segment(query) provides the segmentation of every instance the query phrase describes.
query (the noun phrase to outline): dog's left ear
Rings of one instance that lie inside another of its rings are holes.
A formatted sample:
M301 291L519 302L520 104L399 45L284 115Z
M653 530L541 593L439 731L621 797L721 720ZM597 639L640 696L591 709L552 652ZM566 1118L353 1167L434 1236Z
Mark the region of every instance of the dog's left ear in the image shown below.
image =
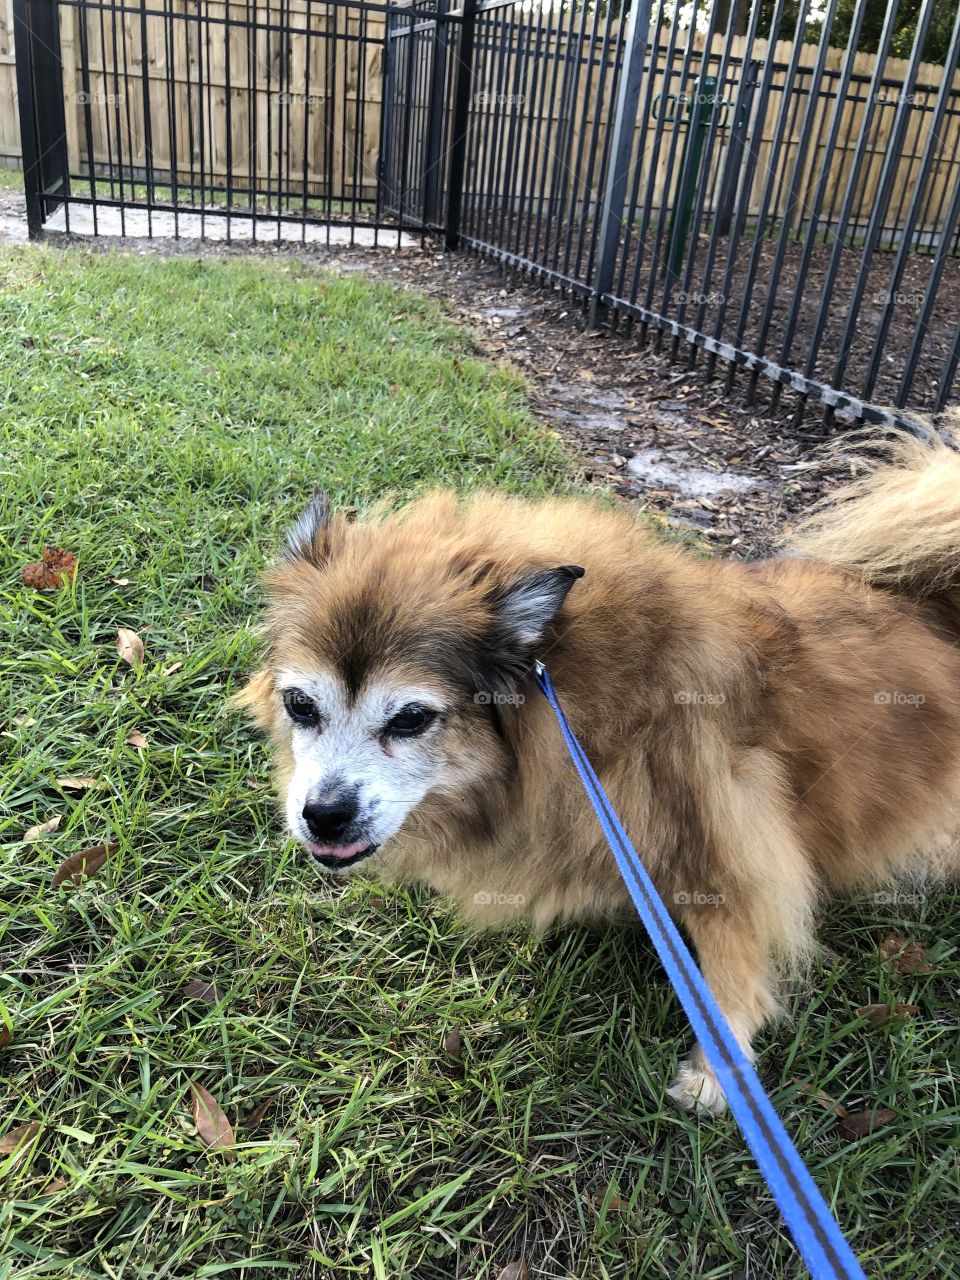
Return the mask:
M575 582L586 572L581 566L569 565L553 569L534 572L523 576L506 589L497 602L496 609L503 640L508 648L527 652L541 642Z
M327 533L330 522L330 509L328 497L323 491L318 489L314 493L309 505L296 523L287 533L283 556L288 564L300 559L304 559L318 566L323 562L327 553Z

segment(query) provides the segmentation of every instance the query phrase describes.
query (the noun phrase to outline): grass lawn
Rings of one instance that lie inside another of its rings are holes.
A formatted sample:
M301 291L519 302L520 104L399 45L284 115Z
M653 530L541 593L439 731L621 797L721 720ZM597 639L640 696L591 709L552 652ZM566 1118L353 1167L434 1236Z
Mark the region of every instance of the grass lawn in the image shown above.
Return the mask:
M303 263L127 258L24 248L0 256L0 915L1 1021L10 1040L0 1051L0 1134L35 1122L37 1135L1 1161L0 1279L43 1277L491 1277L523 1255L533 1277L794 1277L803 1273L732 1121L698 1122L663 1100L663 1088L690 1036L640 934L572 929L546 939L465 937L442 902L356 884L331 890L285 841L268 797L266 752L224 705L256 658L257 575L284 525L318 482L348 504L434 482L539 491L567 483L567 465L555 441L530 419L518 380L473 358L469 341L427 304L356 279L324 279ZM903 909L863 900L835 909L824 924L825 959L799 1000L795 1024L771 1031L761 1047L760 1073L871 1275L915 1278L958 1274L957 895L930 895ZM21 568L51 542L80 560L72 589L42 594L21 584ZM191 1082L216 1098L236 1132L232 1152L206 1151L193 1126ZM120 847L81 887L51 887L51 874L68 855L110 838ZM851 1109L890 1108L890 1122L858 1140L843 1135L815 1088ZM877 945L894 931L924 947L924 965L905 973ZM917 1014L873 1028L854 1011L882 1001L918 1005ZM137 630L147 658L136 671L117 659L117 628ZM60 826L25 845L26 829L57 817ZM73 774L99 783L80 791L56 780Z

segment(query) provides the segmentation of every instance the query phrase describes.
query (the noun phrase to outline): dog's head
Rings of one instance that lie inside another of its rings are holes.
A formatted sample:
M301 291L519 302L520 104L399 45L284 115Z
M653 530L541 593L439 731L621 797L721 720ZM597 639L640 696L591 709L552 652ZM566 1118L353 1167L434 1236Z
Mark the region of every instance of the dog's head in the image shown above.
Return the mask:
M378 515L357 524L330 514L325 497L318 495L288 536L284 557L269 579L270 602L267 620L267 663L239 698L270 733L280 757L280 781L289 829L325 868L343 871L365 861L385 847L427 803L453 814L470 796L476 813L478 795L505 782L512 763L507 722L523 715L523 696L537 651L551 639L568 592L583 569L531 562L495 529L495 500L485 517L470 519L449 494L423 498L398 516Z

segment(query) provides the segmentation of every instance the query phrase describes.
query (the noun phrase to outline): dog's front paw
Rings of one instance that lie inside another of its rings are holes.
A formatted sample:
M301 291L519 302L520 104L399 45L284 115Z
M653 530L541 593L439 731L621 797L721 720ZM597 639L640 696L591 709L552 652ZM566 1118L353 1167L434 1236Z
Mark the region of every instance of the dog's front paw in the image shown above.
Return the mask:
M687 1110L696 1110L716 1116L720 1116L726 1111L727 1105L726 1098L716 1077L709 1068L691 1059L682 1062L675 1080L666 1093Z

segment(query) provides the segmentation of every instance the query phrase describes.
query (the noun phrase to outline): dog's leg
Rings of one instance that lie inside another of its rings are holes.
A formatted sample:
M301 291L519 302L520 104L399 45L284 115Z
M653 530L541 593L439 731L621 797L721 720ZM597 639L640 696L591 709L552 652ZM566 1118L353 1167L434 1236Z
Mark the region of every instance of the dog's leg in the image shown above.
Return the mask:
M675 883L684 873L677 867L673 888L685 890L698 882L705 893L674 892L675 913L693 941L704 976L745 1053L752 1060L751 1038L776 1011L775 985L779 971L796 969L809 955L815 886L810 866L801 849L779 786L776 763L759 751L741 761L737 779L731 777L722 791L723 809L704 825L715 834L710 863L684 885ZM721 1087L699 1048L682 1066L670 1094L685 1106L721 1114L727 1105Z
M723 906L695 906L678 913L696 948L704 976L726 1018L749 1059L753 1061L752 1038L766 1020L776 1014L777 1004L773 992L772 962L775 939L768 935L761 920L736 917ZM721 1086L698 1046L691 1056L681 1064L676 1080L666 1092L688 1109L700 1109L719 1116L727 1107Z

